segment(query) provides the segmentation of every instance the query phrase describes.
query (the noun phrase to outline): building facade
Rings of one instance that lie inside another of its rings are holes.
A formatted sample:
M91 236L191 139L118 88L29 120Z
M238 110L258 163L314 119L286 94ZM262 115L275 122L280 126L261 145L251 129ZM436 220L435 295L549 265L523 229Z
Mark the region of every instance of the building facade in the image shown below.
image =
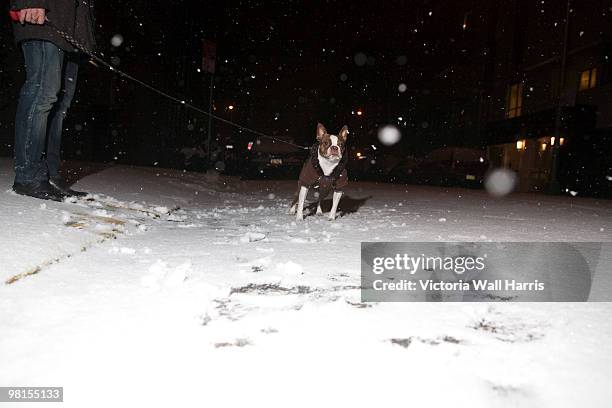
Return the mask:
M489 8L489 61L488 77L483 83L482 115L485 123L483 133L492 166L510 168L518 173L518 191L542 191L563 190L596 194L609 194L612 150L612 79L610 71L610 62L612 46L612 0L541 0L537 1L515 0L511 1L496 1L496 8Z

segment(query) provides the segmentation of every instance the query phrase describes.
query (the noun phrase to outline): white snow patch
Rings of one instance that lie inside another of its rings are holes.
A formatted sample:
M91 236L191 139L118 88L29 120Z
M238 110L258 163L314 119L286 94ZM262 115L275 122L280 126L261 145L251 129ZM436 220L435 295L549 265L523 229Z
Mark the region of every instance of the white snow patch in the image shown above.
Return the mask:
M485 191L353 182L346 188L346 197L365 201L357 209L332 223L314 216L299 224L280 207L295 192L295 181L245 181L216 174L216 185L202 174L116 165L78 180L80 189L99 192L100 202L123 204L123 208L107 209L109 219L124 221L124 234L113 232L116 240L101 239L95 224L120 229L111 222L90 217L97 203L46 203L48 211L39 211L40 201L3 192L0 201L0 252L2 281L45 264L38 273L11 284L0 284L0 384L47 384L59 381L70 393L69 407L138 406L219 406L285 406L297 396L305 399L297 405L374 406L422 405L481 408L511 406L553 408L580 406L607 407L612 399L611 303L498 304L432 303L360 303L360 243L366 241L568 241L612 241L612 203L608 200L577 197L517 193L498 200ZM202 223L200 228L182 228L163 217L150 217L135 209L152 210L147 202L173 209L180 205L185 224ZM603 251L594 265L594 291L610 293L610 251ZM13 162L0 158L0 193L11 188ZM362 393L342 392L358 388L407 391ZM239 240L253 232L266 234L264 240ZM61 224L60 220L85 224L82 230ZM147 233L134 233L136 221L147 227ZM112 394L98 393L100 383L114 390ZM319 392L305 394L304 383ZM452 214L452 223L435 221ZM135 249L135 253L121 254L121 248ZM257 399L273 383L274 390ZM279 201L266 198L272 190ZM363 377L364 369L377 375ZM333 370L321 369L333 361Z
M278 273L283 273L293 275L303 275L304 271L302 265L299 264L292 261L287 261L289 262L282 263L278 263L276 267L277 274Z
M241 237L240 238L240 242L245 243L251 242L255 242L263 240L267 237L264 233L256 232L248 232Z
M177 287L183 283L189 276L192 272L192 265L191 261L186 261L175 267L171 267L164 261L158 260L148 268L148 273L141 278L141 285L154 290L158 290L161 286L172 287Z

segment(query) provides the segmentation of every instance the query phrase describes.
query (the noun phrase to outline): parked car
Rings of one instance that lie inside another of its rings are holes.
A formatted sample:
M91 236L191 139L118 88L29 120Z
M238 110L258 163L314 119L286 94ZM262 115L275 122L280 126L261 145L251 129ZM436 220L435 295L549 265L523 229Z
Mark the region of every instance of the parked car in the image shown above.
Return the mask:
M282 139L276 140L265 138L259 138L248 143L247 150L246 165L243 174L244 178L297 178L302 166L309 154L308 150L289 144L294 142L291 140L286 140Z
M413 172L415 182L422 184L473 187L478 187L482 186L485 175L489 167L488 161L484 152L478 149L455 147L447 147L434 150L423 158Z
M389 182L407 183L411 183L415 182L416 171L417 171L419 164L419 159L412 156L408 156L403 160L393 167L388 173L387 177Z
M400 153L395 152L390 149L385 149L371 145L357 148L351 148L348 152L351 156L348 163L349 177L355 180L365 180L388 181L392 170L403 160Z

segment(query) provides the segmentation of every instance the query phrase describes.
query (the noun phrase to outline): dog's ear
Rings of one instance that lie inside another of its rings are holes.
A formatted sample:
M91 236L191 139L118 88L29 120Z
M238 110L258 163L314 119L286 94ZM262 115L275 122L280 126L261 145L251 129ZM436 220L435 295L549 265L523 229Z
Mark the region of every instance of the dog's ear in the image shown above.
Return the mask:
M322 137L327 134L327 131L325 127L320 123L318 123L317 126L317 133L316 137L317 141L321 141Z
M340 131L338 135L338 137L342 143L345 143L347 139L349 131L348 132L348 128L345 124Z

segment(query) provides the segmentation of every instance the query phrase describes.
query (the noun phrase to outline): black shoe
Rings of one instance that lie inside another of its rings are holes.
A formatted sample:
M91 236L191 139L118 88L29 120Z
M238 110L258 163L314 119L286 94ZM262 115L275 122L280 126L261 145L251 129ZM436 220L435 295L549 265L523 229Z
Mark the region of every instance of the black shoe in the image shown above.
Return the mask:
M13 191L18 194L44 200L51 200L60 202L63 201L66 196L47 182L36 181L31 183L14 183L13 187Z
M88 193L73 190L69 184L60 176L52 177L49 179L49 183L63 194L67 196L82 197L86 196Z

